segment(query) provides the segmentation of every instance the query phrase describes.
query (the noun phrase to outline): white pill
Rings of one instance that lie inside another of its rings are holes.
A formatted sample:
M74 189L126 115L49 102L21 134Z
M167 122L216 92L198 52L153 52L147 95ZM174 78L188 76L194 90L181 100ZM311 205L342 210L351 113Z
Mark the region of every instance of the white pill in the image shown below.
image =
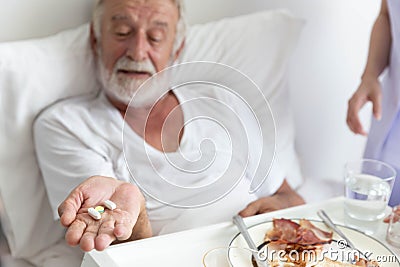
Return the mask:
M100 220L101 219L101 215L98 211L93 208L89 208L88 211L89 215L94 219L96 220Z
M104 203L104 204L108 209L113 210L116 208L116 204L110 200L106 200Z

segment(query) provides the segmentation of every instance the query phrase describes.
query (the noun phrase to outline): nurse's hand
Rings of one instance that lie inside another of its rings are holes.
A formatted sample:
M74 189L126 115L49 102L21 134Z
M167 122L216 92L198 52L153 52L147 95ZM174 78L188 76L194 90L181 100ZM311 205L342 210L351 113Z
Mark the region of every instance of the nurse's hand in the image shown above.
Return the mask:
M398 205L398 206L394 208L394 212L398 215L400 216L400 205ZM390 220L392 215L390 215L384 219L385 224L386 223L389 223Z
M367 132L364 130L359 118L358 114L361 108L369 101L371 101L373 106L373 114L376 119L379 120L381 119L381 114L382 110L381 105L382 92L381 85L378 78L364 78L356 91L353 95L348 102L347 123L348 127L356 134L360 134L366 136Z
M153 234L147 216L144 198L139 189L135 186L129 183L120 181L112 178L99 176L95 176L86 180L74 189L62 204L58 208L61 224L68 228L65 237L68 244L72 246L80 245L82 251L88 251L95 249L100 251L105 249L115 241L123 241L134 240L149 237ZM95 207L100 205L104 206L104 201L109 199L116 204L117 208L112 211L106 208L100 220L94 220L88 213L88 208Z

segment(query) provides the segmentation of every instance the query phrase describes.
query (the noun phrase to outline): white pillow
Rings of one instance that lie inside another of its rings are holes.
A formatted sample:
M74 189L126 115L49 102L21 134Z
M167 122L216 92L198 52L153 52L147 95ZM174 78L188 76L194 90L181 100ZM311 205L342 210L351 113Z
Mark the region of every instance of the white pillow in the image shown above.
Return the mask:
M76 29L64 32L48 38L12 43L0 43L0 77L1 111L0 120L3 131L0 137L0 144L2 148L0 152L0 192L6 212L2 218L12 253L16 257L35 259L35 264L43 264L48 256L54 257L63 256L56 253L49 253L55 246L49 247L63 237L63 229L52 218L52 213L49 206L38 167L36 162L31 127L35 116L44 108L53 102L72 95L91 92L97 90L91 52L88 43L88 25L84 25ZM290 112L285 70L290 55L297 41L303 22L284 11L266 11L261 13L226 19L216 22L194 26L189 29L185 49L179 61L207 60L224 63L240 70L252 78L264 92L271 105L277 125L277 162L285 169L292 186L298 186L301 181L299 167L294 149L294 131ZM38 253L45 248L47 253Z
M31 258L45 248L56 243L63 234L64 230L58 222L54 222L38 166L36 161L32 133L32 126L35 116L44 108L55 101L67 97L95 90L97 87L95 83L92 62L92 57L88 41L89 26L85 25L73 30L63 32L54 36L42 39L0 44L0 77L1 111L0 120L2 131L0 138L1 149L0 154L0 193L4 205L5 211L2 221L10 247L13 256L20 258Z
M269 102L275 119L277 136L276 140L277 148L275 162L286 171L286 176L292 188L297 188L302 184L302 179L299 164L294 145L294 125L291 112L287 76L287 63L297 43L304 21L294 17L287 10L270 10L262 12L232 18L228 18L217 21L191 27L187 35L185 48L178 62L193 61L207 61L223 63L239 70L251 78L260 88ZM257 108L257 104L261 104L258 98L259 94L254 94L252 104ZM259 110L263 108L258 105Z

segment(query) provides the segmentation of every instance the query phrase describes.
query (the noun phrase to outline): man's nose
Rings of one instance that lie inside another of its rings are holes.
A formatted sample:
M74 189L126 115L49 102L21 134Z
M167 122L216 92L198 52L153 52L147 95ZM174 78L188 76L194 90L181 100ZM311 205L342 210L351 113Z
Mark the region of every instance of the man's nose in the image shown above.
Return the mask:
M144 60L147 59L149 50L150 49L150 45L147 38L146 33L142 31L139 31L136 35L131 41L128 45L127 52L126 52L128 57L135 61L139 62Z

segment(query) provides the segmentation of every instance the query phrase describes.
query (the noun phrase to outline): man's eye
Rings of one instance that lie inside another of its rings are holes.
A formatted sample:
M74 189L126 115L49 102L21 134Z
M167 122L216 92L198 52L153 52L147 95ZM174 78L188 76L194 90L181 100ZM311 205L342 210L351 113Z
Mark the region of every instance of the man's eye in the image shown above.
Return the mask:
M151 42L158 43L162 41L162 38L158 36L150 36L149 39Z
M123 37L129 35L129 32L116 32L117 37L118 36L122 36Z

